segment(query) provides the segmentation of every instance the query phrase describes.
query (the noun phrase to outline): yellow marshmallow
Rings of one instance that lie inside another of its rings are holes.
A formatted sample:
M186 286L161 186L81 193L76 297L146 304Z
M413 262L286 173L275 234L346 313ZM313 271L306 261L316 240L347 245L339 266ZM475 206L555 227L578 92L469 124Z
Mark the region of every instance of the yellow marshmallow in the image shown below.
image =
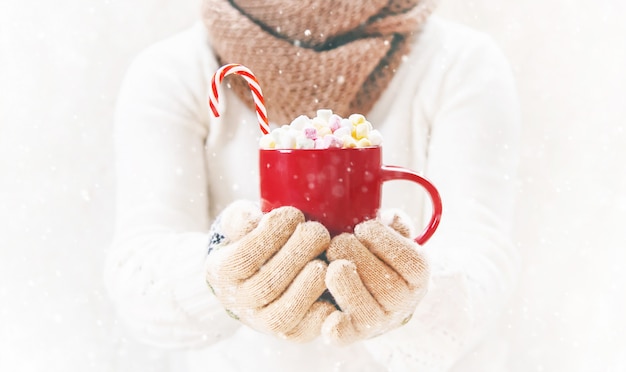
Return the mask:
M372 145L372 144L368 138L361 138L357 143L357 147L368 147Z
M354 137L358 140L365 138L367 138L369 134L369 128L367 124L368 123L360 123L362 124L358 124L355 128L355 132L353 136Z
M354 124L352 125L357 125L365 122L366 120L364 116L360 114L352 114L349 116L349 120Z
M355 139L350 136L344 136L343 141L343 147L346 148L352 148L357 147L357 143Z
M324 126L317 130L317 134L318 138L323 137L329 134L332 134L332 131L330 127Z

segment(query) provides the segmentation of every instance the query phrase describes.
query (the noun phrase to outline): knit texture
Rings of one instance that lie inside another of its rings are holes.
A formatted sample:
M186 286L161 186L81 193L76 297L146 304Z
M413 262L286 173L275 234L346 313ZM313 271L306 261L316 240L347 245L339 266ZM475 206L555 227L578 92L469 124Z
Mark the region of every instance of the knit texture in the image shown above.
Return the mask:
M328 107L343 117L353 113L367 114L384 91L409 49L412 40L434 8L434 0L376 0L360 2L341 0L329 2L310 0L297 1L281 0L205 0L203 4L203 18L210 35L213 49L221 63L240 63L250 68L258 78L262 88L270 121L285 125L302 113L312 117L317 109ZM227 77L229 85L243 101L254 107L247 84L239 77Z
M411 229L407 219L403 220L401 214L389 219L390 225L386 226L382 221L370 220L357 225L353 234L341 234L332 239L326 256L330 262L326 278L326 285L341 309L330 314L322 328L322 334L327 341L333 344L344 345L376 336L387 332L407 323L411 318L418 304L427 292L429 277L429 267L417 244L407 237Z
M207 261L206 282L230 315L258 331L296 342L306 342L320 335L322 323L334 309L332 305L319 299L325 288L324 280L327 266L323 261L316 259L328 246L330 239L328 231L318 222L305 222L303 213L293 207L282 207L263 215L255 203L244 201L236 201L227 207L212 228L213 236L221 237L211 239Z

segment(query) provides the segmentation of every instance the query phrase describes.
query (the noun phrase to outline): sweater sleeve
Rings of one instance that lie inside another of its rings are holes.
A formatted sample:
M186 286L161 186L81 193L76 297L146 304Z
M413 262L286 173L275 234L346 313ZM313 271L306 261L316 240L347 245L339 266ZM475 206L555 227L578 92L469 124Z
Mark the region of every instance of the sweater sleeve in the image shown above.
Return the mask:
M105 285L119 315L137 337L145 342L162 347L177 348L208 345L232 334L238 323L229 318L220 304L216 301L205 283L204 266L208 241L209 206L204 144L208 129L200 116L205 80L198 59L189 55L194 47L185 35L174 39L161 42L141 53L131 65L123 82L117 101L114 136L116 160L116 223L114 240L107 254L104 271Z
M482 35L453 61L445 75L432 116L426 175L439 188L444 208L439 229L424 248L432 267L431 285L428 292L408 325L366 342L371 353L391 370L444 371L449 369L496 325L498 317L516 285L520 260L511 236L512 219L517 182L516 177L520 123L520 113L515 84L509 64L494 43L486 36Z

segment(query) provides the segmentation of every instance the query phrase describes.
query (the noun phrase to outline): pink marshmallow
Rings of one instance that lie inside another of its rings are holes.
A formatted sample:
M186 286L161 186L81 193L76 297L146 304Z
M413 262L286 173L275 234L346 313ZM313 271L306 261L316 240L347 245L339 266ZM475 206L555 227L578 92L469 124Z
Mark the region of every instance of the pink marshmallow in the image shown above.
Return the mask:
M328 125L332 132L333 132L338 129L341 125L341 119L342 119L339 115L335 114L332 114L329 119L328 124Z
M315 140L317 137L317 131L315 128L309 127L308 128L304 128L304 133L305 137L310 139Z
M343 146L343 140L333 135L328 135L323 138L324 144L324 148L342 148Z

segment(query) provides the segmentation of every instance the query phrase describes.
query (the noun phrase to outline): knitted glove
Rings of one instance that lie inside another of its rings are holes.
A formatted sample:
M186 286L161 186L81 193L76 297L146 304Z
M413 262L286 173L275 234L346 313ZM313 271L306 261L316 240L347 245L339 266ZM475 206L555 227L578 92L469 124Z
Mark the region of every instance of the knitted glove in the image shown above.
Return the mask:
M384 333L408 322L416 307L427 291L429 276L428 266L416 243L409 238L410 225L403 221L401 215L397 213L385 224L379 220L371 220L363 222L356 226L353 234L342 234L333 238L326 255L330 263L326 277L326 284L340 309L333 312L323 324L322 334L327 342L337 345L344 345Z
M327 268L327 264L316 258L327 248L330 240L328 231L318 222L306 222L302 213L293 207L278 208L264 215L256 204L240 200L227 207L213 225L207 260L206 282L231 316L256 330L298 342L305 342L318 336L323 321L335 308L327 302L317 300L325 290L324 280Z

